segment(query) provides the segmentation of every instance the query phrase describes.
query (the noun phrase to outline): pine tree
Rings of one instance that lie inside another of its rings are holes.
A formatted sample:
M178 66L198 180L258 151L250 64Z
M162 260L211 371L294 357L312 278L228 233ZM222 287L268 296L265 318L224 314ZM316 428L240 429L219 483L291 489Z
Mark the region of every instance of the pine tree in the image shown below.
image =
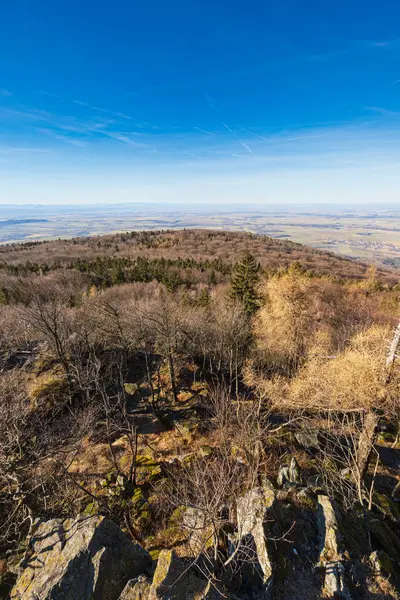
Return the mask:
M232 298L238 300L243 304L245 312L250 315L254 314L258 308L260 299L257 290L257 286L259 279L260 264L256 262L254 256L247 252L242 261L236 263L233 269L231 281L231 290L230 294Z
M202 288L200 295L197 300L197 305L201 307L206 307L210 305L211 300L211 296L208 290L209 289L204 288L203 290Z
M215 270L213 268L210 273L209 280L209 281L211 285L216 285L217 282Z
M125 282L125 272L120 261L119 260L112 270L111 276L112 284L115 285L121 284Z

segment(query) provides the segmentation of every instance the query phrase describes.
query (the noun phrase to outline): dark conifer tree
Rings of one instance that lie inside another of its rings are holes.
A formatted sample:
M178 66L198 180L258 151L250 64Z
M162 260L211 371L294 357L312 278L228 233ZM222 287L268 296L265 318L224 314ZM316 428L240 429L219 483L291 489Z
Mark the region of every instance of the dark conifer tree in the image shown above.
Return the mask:
M212 269L209 278L210 284L215 285L217 282L215 271L216 270Z
M241 261L234 266L231 281L231 289L230 293L232 298L238 300L242 303L247 314L252 315L255 313L259 306L260 299L257 290L257 286L259 279L260 264L255 259L251 253L247 252Z

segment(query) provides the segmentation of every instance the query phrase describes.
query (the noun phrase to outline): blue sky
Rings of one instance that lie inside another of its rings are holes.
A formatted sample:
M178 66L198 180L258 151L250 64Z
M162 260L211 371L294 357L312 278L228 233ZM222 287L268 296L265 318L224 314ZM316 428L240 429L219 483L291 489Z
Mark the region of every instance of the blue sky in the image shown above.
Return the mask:
M335 2L284 0L280 2L208 0L197 2L179 0L138 2L134 0L95 1L13 0L0 5L0 203L70 204L141 201L196 203L232 202L287 203L339 202L343 204L397 202L400 197L400 4L397 0L339 0Z

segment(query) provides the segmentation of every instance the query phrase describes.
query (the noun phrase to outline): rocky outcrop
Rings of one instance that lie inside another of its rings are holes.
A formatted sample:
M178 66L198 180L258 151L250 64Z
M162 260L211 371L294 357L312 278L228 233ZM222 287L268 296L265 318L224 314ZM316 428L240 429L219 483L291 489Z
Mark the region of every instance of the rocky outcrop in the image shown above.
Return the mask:
M318 501L317 522L320 546L320 550L319 563L325 569L324 589L329 598L341 598L345 600L351 600L351 596L345 581L345 573L341 534L338 525L334 507L328 496L318 495Z
M162 550L159 556L157 566L147 600L159 600L168 598L168 600L216 600L221 597L214 589L209 580L199 577L194 571L192 561L188 564L184 561L179 559L172 550Z
M289 465L285 465L280 468L278 473L277 482L280 487L287 485L298 485L302 483L300 468L298 463L295 457L293 456L290 461Z
M230 560L233 560L236 554L240 554L244 549L246 553L254 553L258 563L258 571L261 571L262 586L263 590L261 597L265 599L271 598L273 577L272 565L268 550L267 541L264 528L266 520L267 512L274 502L275 498L273 488L267 482L261 487L257 487L251 490L238 500L237 507L237 527L238 531L236 535L231 537L232 548Z
M148 600L151 587L151 580L144 575L141 575L137 578L129 580L124 589L119 599L120 600Z
M123 534L116 524L102 516L82 517L75 519L56 519L37 523L31 542L31 551L30 556L11 593L11 600L117 600L129 579L137 577L152 565L150 555L139 545L135 544Z
M153 567L150 555L140 546L135 544L122 533L116 524L101 516L82 516L76 519L36 522L24 566L11 593L10 600L221 600L258 600L316 598L351 600L350 588L356 594L358 589L369 590L370 581L397 581L400 542L390 526L375 514L368 516L367 526L374 544L381 548L370 553L370 542L361 540L364 562L354 555L351 538L356 536L347 520L342 537L338 508L328 496L319 495L317 512L315 512L316 494L314 503L299 507L298 502L301 493L293 494L293 488L275 491L267 479L262 479L261 484L251 489L230 506L225 520L229 522L218 541L217 556L206 543L212 539L203 511L193 508L179 507L180 525L190 533L190 554L186 545L174 545L176 550L164 549L159 552L157 565ZM288 527L293 522L292 545L279 544L281 521ZM279 501L279 493L287 493L287 499ZM0 564L0 575L8 566ZM316 545L317 524L319 549ZM302 582L299 594L297 581Z
M299 445L309 450L314 449L320 449L320 444L317 433L312 431L299 431L294 433L294 436Z
M202 553L207 549L213 546L216 542L212 524L208 522L205 513L199 509L191 507L185 509L183 516L183 526L188 532L189 536L188 543L191 550L195 555Z

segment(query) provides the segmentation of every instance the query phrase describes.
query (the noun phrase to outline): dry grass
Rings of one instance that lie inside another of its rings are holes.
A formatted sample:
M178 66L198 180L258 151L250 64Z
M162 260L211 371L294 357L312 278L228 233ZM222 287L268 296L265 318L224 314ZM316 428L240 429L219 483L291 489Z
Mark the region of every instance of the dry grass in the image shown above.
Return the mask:
M27 384L27 390L29 398L34 402L40 399L49 398L60 395L61 392L65 389L66 383L65 373L63 373L62 368L58 366L31 378L30 379Z

